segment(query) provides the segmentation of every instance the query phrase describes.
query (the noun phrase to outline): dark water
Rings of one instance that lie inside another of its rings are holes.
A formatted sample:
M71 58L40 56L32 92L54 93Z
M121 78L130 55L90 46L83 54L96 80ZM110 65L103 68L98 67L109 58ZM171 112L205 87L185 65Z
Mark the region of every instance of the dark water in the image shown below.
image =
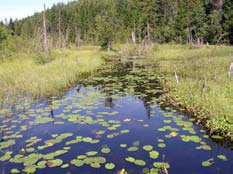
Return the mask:
M110 68L109 67L102 71L94 77L83 80L78 83L77 87L69 91L62 97L57 99L53 98L48 101L34 102L27 100L23 100L10 109L4 109L0 110L0 127L2 131L0 146L0 173L7 174L13 172L46 174L57 173L124 173L122 169L125 169L125 173L160 173L181 174L185 173L192 174L233 174L233 151L222 146L216 144L207 136L205 131L196 126L184 115L168 107L161 108L162 103L157 100L162 90L158 87L159 75L153 71L154 67L134 65L132 62L125 64L117 64ZM107 165L111 163L115 165ZM85 154L94 151L93 153Z

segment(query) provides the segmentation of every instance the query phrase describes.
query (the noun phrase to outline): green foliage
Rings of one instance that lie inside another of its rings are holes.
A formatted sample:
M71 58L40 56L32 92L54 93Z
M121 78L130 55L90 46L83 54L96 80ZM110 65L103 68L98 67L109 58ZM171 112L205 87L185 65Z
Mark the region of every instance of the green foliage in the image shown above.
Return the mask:
M95 71L102 63L101 57L102 53L99 51L99 47L86 47L82 51L64 49L62 50L57 50L53 52L54 59L51 63L43 65L36 63L34 57L36 57L35 54L25 54L19 53L14 55L11 61L5 62L0 64L0 76L1 80L0 99L7 98L10 100L15 98L19 94L27 93L31 96L36 97L42 97L61 94L60 93L69 86L70 86L78 80L83 74ZM38 122L43 121L48 121L40 119Z
M152 51L150 56L154 63L159 65L161 70L166 76L165 88L168 92L164 97L168 99L172 98L171 104L183 106L190 111L197 113L195 118L202 120L207 120L206 126L213 135L212 138L217 139L224 139L220 136L215 136L221 134L232 137L233 128L232 124L233 118L231 113L233 108L231 94L232 96L232 82L229 78L228 70L230 65L229 62L229 56L232 48L227 46L220 46L216 48L212 46L199 49L191 49L187 46L183 45L160 45L156 52ZM203 98L201 93L205 77L207 80L207 89ZM182 140L187 142L192 141L196 142L200 141L194 137L182 137ZM177 74L180 82L178 86L176 80L174 73L174 70ZM162 131L166 129L159 129Z
M1 49L5 41L6 42L8 40L9 34L7 28L3 25L4 26L0 25L0 49Z
M216 44L220 37L222 42L229 43L233 43L232 14L232 0L225 0L223 6L218 7L218 2L197 0L193 1L187 0L181 0L177 1L171 0L107 0L80 0L71 2L67 4L59 3L46 11L47 17L47 28L51 41L52 46L56 46L59 39L59 16L61 20L61 39L67 41L66 45L76 43L77 39L77 33L80 33L81 40L86 43L99 44L104 48L108 48L113 41L120 42L124 42L131 38L131 32L134 31L138 42L143 40L147 33L147 26L149 25L153 41L165 43L169 42L184 43L188 42L196 43L200 40ZM21 37L26 40L35 38L36 33L41 33L42 29L42 13L36 13L36 14L23 20L10 21L8 28L9 32Z

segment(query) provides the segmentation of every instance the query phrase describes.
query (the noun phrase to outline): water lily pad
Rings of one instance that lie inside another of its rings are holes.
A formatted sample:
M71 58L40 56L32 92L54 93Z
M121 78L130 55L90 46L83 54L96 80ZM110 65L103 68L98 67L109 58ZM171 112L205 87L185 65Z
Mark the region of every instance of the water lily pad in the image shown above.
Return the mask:
M170 168L170 165L168 163L164 162L154 162L153 165L155 168L160 168L165 167L166 169Z
M5 156L4 154L1 158L0 156L0 161L6 161L10 159L11 158L11 154L14 152L9 151L5 153Z
M120 147L125 148L127 147L127 144L120 144Z
M67 150L57 150L57 151L44 155L43 154L43 158L49 160L50 159L54 159L54 157L59 156L68 152Z
M150 158L155 159L157 159L159 155L159 152L155 151L151 151L149 152Z
M227 161L227 157L224 155L218 155L217 157L222 160L225 161Z
M69 166L69 164L64 164L60 167L62 168L65 169L63 168L68 168Z
M150 171L149 168L144 168L142 171L143 174L147 174L151 172Z
M135 158L131 157L128 157L124 159L127 161L133 163L135 162Z
M134 141L133 144L133 146L139 146L140 145L140 141Z
M202 166L207 167L208 167L214 164L213 159L210 159L202 162Z
M154 147L150 145L147 145L143 146L143 149L146 151L151 151L153 148Z
M86 155L89 156L94 156L98 154L98 152L96 151L89 151L91 152L86 152Z
M142 160L135 160L135 162L134 163L139 166L145 166L146 164L146 162Z
M173 121L169 120L164 120L163 122L167 124L171 123Z
M204 145L206 144L196 147L197 150L203 150L210 151L212 148L208 145Z
M166 146L166 144L164 143L160 143L159 142L158 147L163 148L167 147Z
M48 167L52 168L53 167L61 166L63 162L61 159L55 159L53 160L49 160L47 163Z
M105 133L105 131L101 131L101 130L95 133L98 135L101 135Z
M138 151L139 148L134 146L133 146L129 148L128 147L127 151L132 152Z
M111 139L115 137L114 136L113 134L109 134L108 136L107 134L107 138Z
M91 163L91 165L90 166L94 168L100 168L102 166L98 163Z
M121 130L120 133L125 134L129 133L131 131L129 130Z
M88 156L84 155L80 155L76 157L80 160L87 158L86 157Z
M15 144L15 140L10 140L6 141L0 142L0 149L4 149L9 147Z
M12 170L11 168L11 173L14 174L20 173L20 171L18 169L14 168Z
M163 139L159 139L157 140L159 143L163 143L165 141Z
M37 163L37 168L42 169L46 168L47 161L41 161Z
M101 149L101 152L107 154L111 152L111 149L107 147L105 147Z
M23 171L27 173L27 174L31 174L35 173L36 169L36 166L34 165L29 165L31 166L26 166Z
M172 137L175 137L179 134L176 132L171 132L169 135Z
M26 151L29 152L34 152L36 150L33 148L27 148Z
M72 161L71 159L71 164L76 165L74 166L80 167L84 165L84 161L75 159L73 159Z
M109 170L111 170L115 168L115 164L111 163L107 163L106 165L105 163L105 168Z

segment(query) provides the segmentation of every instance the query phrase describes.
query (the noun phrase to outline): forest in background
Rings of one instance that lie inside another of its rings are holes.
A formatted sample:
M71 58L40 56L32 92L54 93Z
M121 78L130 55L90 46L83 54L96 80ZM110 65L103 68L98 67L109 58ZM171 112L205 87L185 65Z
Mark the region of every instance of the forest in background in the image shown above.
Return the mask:
M79 47L82 43L87 44L100 45L104 47L112 42L124 43L131 42L132 34L137 43L141 43L148 35L148 30L150 33L150 37L153 42L161 43L200 44L206 43L213 44L223 43L226 44L233 44L233 0L79 0L70 2L68 4L58 3L51 8L46 10L47 25L47 29L49 37L50 47L66 47L72 43ZM33 45L33 48L39 49L43 43L43 13L41 12L21 20L12 20L1 22L0 29L0 49L10 48L11 51L20 47L25 44L28 45ZM12 39L17 40L17 42L11 43Z

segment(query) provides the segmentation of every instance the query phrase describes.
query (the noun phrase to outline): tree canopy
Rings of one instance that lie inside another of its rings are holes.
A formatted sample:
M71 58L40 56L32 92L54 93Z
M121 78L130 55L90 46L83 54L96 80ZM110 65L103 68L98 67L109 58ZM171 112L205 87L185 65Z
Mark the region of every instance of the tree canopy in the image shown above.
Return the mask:
M59 34L59 26L62 36L67 42L72 43L76 42L77 32L81 35L78 36L85 42L99 44L105 47L110 41L121 42L125 42L131 38L131 32L134 30L137 42L143 40L146 35L148 25L150 25L152 41L160 43L170 42L181 43L189 43L206 42L216 44L219 40L223 43L229 44L233 44L233 0L147 0L78 0L67 4L59 3L47 10L47 27L50 38L57 39ZM32 16L22 20L10 21L8 27L14 35L21 36L27 39L32 38L42 26L42 13L37 13Z

